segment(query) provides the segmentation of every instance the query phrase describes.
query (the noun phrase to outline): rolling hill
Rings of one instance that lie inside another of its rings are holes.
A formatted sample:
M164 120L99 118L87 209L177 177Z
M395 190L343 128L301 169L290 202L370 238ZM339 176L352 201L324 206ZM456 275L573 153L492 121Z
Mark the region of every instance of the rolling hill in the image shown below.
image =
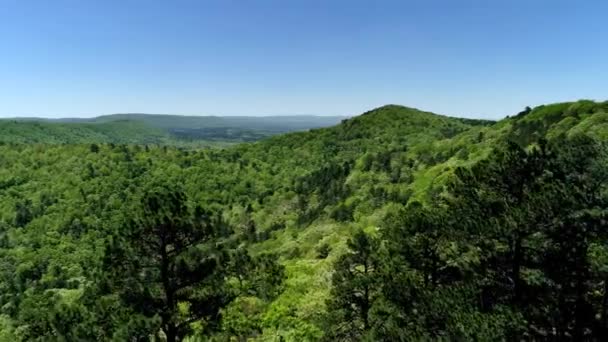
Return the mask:
M274 116L258 117L236 116L231 117L136 114L115 114L89 118L69 118L59 119L17 118L0 120L0 141L7 143L115 143L168 145L187 147L212 146L223 146L235 143L255 141L277 134L329 126L339 123L344 118L335 116L314 116L310 115L294 116Z

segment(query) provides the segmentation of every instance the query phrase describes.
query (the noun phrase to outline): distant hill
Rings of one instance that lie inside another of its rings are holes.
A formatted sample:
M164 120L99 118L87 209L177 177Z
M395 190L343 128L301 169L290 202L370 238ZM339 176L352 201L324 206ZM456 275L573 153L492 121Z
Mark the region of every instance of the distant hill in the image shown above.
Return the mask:
M240 116L223 117L217 116L188 116L157 114L114 114L90 118L66 118L54 119L32 118L17 118L0 120L0 142L31 143L87 143L91 142L106 143L151 144L182 146L199 146L220 145L256 141L277 134L330 126L337 124L345 117L304 115L298 116L268 116L262 117Z
M116 114L100 116L92 119L86 120L90 122L112 122L125 120L142 121L154 127L165 129L193 129L226 128L267 131L280 133L284 132L331 126L339 123L346 117L338 116L291 115L287 116L261 116L257 117L253 116L190 116L159 114L144 114L133 113L129 114Z
M141 122L131 121L110 122L101 124L91 123L70 123L43 121L0 120L0 142L24 144L32 143L43 144L69 144L92 143L150 144L164 144L175 145L169 135L161 130Z

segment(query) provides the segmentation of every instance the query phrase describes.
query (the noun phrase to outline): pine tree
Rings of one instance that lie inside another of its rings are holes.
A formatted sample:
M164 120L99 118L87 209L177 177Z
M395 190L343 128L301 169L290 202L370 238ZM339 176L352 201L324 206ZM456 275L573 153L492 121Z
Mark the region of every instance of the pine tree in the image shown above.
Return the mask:
M112 287L121 297L123 301L135 311L149 317L160 316L160 327L166 336L168 342L179 341L188 331L192 322L201 321L206 328L211 329L219 320L221 308L228 304L232 297L225 285L225 271L228 260L227 255L217 244L215 230L218 225L212 214L199 208L193 212L189 209L186 197L183 192L163 187L157 187L143 194L141 205L141 211L113 241L107 249L104 266Z
M378 297L379 287L378 281L379 261L376 254L379 247L379 240L359 230L348 242L349 252L341 257L336 263L335 272L332 278L332 285L331 298L328 302L328 309L331 322L328 338L338 340L359 340L372 328L372 320L370 312L375 301Z

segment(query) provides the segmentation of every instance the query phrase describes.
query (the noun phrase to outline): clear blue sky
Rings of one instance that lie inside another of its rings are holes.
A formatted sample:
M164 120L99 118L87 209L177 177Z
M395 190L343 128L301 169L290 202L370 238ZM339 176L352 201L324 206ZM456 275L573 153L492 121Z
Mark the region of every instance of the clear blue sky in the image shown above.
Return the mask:
M312 0L242 1L168 0L164 1L102 0L0 0L0 116L85 116L121 112L170 113L212 115L320 114L353 115L387 103L395 103L456 116L498 118L520 111L524 106L583 98L602 100L608 99L608 1L513 0L323 1Z

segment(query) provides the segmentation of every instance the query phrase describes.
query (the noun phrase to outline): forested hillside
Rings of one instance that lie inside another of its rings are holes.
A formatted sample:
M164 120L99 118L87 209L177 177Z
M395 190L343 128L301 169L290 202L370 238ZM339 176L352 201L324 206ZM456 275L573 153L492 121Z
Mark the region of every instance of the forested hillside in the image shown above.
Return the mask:
M128 121L100 124L70 124L30 121L0 120L0 142L7 144L70 144L105 143L130 144L172 144L169 136L160 130L138 122Z
M77 144L88 143L109 143L120 144L157 145L193 148L212 146L228 146L236 143L256 141L277 134L335 125L344 118L336 116L314 116L310 115L292 116L274 116L258 117L236 116L229 117L138 114L115 114L89 118L47 119L33 118L20 118L0 120L0 142L9 143Z
M163 129L148 125L141 139L110 129L113 144L88 131L71 140L52 139L44 123L27 123L33 132L0 144L0 341L246 340L273 341L568 340L605 340L608 335L608 192L608 102L579 101L530 108L497 122L453 118L391 104L346 120L336 126L275 136L222 149L183 149L167 146ZM15 133L21 123L5 122L2 130ZM78 123L78 125L106 125L111 123Z

